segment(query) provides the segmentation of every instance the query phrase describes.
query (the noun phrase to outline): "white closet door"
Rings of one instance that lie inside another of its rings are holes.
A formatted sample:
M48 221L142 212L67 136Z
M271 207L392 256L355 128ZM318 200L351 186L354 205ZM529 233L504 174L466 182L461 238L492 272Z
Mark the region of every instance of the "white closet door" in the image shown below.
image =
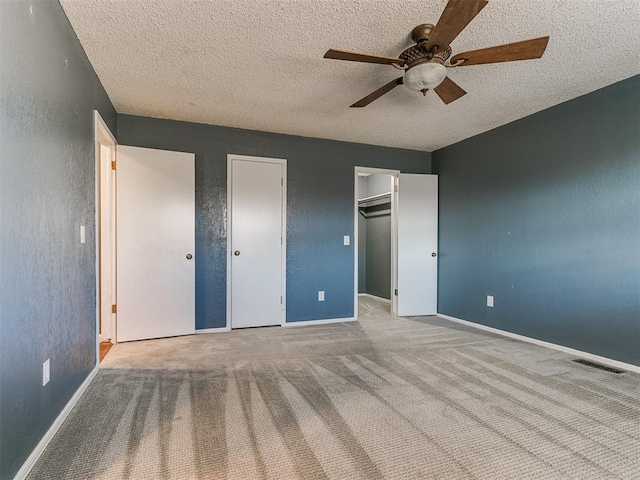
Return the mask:
M229 242L230 306L229 311L232 328L280 325L284 322L284 239L284 178L286 165L283 160L229 156L230 194L229 212L230 218Z
M194 256L195 237L195 154L165 151L118 145L117 150L117 326L116 338L118 342L191 334L195 332L195 262Z
M437 288L438 204L438 175L399 174L397 214L397 291L397 316L433 315L437 314Z

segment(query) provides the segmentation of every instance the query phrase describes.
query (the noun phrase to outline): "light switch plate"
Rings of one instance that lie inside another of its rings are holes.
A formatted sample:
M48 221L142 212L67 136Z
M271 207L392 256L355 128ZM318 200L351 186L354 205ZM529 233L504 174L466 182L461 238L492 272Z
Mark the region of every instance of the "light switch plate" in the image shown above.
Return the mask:
M345 235L344 238L344 245L346 246L350 245L350 237L349 235Z
M82 225L80 227L80 242L81 244L85 244L86 238L85 227L86 226Z
M48 359L43 363L42 368L42 385L45 386L50 380L50 359Z
M318 291L318 301L324 301L325 299L325 292L323 291Z
M490 307L494 307L494 297L490 295L487 295L487 306Z

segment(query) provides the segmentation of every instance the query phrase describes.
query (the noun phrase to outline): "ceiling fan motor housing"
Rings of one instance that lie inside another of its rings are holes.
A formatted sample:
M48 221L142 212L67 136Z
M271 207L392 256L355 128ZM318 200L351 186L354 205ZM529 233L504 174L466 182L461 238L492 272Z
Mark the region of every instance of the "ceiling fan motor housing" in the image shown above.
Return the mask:
M435 54L431 54L426 50L424 42L410 47L401 53L399 57L403 60L408 69L419 64L431 61L435 61L443 64L451 55L452 51L450 47Z
M403 60L408 69L419 64L434 60L443 64L450 56L452 52L450 46L434 54L427 51L426 44L432 31L434 26L430 24L421 24L414 28L411 33L411 38L416 44L408 48L398 56Z

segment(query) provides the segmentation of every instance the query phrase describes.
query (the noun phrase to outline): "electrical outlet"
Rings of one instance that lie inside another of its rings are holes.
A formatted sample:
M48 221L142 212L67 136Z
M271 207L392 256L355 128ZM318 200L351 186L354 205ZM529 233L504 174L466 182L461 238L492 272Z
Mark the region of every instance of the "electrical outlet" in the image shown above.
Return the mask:
M50 380L50 359L48 359L43 363L42 368L42 385L45 386Z
M344 245L346 246L350 245L350 237L349 235L345 235L344 238Z
M324 301L325 299L325 292L323 291L318 291L318 301Z
M487 307L494 307L494 297L490 295L487 295Z

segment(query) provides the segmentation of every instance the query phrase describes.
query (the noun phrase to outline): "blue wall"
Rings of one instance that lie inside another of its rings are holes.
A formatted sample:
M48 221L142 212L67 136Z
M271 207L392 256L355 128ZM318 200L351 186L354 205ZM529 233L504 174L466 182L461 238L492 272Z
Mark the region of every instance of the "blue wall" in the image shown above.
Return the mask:
M363 166L398 169L409 173L431 173L430 153L237 129L207 125L123 115L118 115L118 137L120 144L196 153L196 329L226 326L226 217L227 153L288 159L287 219L287 321L296 321L348 317L353 317L353 246L343 246L343 235L353 235L354 166ZM326 301L317 302L317 290L324 290Z
M0 478L7 479L13 476L95 365L96 356L95 241L95 209L93 109L97 108L114 133L116 114L57 1L0 1L0 264ZM51 381L44 388L41 384L42 362L51 359ZM86 244L79 243L79 225L86 225Z
M640 75L433 153L434 170L439 176L440 203L439 246L439 312L467 320L634 364L640 365ZM487 294L495 295L495 308L486 307Z

